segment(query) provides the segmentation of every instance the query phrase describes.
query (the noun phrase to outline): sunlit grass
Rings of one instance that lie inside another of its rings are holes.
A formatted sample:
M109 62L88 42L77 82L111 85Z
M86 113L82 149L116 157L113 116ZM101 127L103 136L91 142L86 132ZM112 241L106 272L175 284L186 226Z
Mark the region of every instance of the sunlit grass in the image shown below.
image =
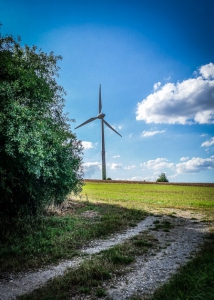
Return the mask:
M82 196L88 197L93 202L99 202L115 204L128 208L136 208L141 210L160 209L164 208L187 209L203 213L209 217L214 214L214 187L194 186L163 185L155 184L146 184L112 183L90 182L86 182L85 186L83 187Z

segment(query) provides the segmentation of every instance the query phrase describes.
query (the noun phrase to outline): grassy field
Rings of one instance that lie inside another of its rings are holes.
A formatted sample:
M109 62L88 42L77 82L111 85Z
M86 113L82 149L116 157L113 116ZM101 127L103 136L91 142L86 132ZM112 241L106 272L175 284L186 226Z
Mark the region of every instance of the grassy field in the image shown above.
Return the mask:
M202 221L208 221L211 227L214 221L214 187L147 184L113 183L86 182L82 192L78 197L71 195L67 202L59 207L50 207L47 214L34 224L26 223L22 220L22 231L18 233L9 228L5 238L0 244L0 272L33 268L37 268L64 259L69 259L78 254L80 248L94 238L102 237L135 225L149 214L155 212L161 214L176 214L176 210L188 211L202 217ZM101 282L108 279L110 274L117 273L127 264L133 262L133 253L128 249L132 248L136 250L135 244L141 245L143 251L151 246L155 247L155 242L146 244L151 237L138 237L140 242L129 241L129 246L117 247L83 264L78 270L70 271L67 275L52 281L45 287L28 296L24 296L23 299L69 299L72 285L77 293L88 293L93 290L96 299L105 294ZM211 243L205 245L202 253L206 252L207 256L199 254L196 261L192 261L190 266L183 270L179 278L175 278L166 288L166 291L162 290L153 299L210 299L214 292L214 260L213 256L214 246L213 238L211 234ZM168 298L162 298L167 290ZM189 283L184 285L183 278ZM132 299L143 299L136 296ZM202 297L196 296L201 293ZM190 290L186 291L188 286ZM172 294L175 289L176 293Z
M89 199L94 203L98 202L101 203L107 203L124 207L130 209L134 208L143 211L148 211L159 210L161 211L166 208L173 209L191 210L198 213L202 213L212 221L214 214L214 187L206 186L183 186L177 185L145 184L115 183L86 182L81 195L82 198Z

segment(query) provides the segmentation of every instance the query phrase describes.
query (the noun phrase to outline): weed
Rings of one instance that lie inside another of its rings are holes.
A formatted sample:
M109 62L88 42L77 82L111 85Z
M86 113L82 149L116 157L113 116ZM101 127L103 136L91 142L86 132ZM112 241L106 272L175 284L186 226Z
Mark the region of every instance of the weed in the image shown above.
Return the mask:
M156 220L152 223L155 224L159 224L161 222L158 220Z
M161 222L158 220L156 220L152 223L156 226L150 228L150 230L152 230L157 231L161 229L165 232L169 232L171 228L172 229L174 227L170 222L166 220L162 220Z
M153 244L148 242L144 240L137 240L133 242L135 246L140 247L152 247L153 245Z
M90 287L82 287L79 289L80 293L82 293L86 294L90 293Z
M102 288L98 288L95 293L96 296L99 297L104 297L106 294L105 290Z

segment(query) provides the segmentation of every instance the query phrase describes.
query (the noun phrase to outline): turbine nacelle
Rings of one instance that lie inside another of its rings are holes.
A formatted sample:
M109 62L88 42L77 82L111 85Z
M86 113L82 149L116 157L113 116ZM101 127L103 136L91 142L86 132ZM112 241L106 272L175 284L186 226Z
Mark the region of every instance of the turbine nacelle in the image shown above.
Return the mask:
M105 116L105 114L103 113L99 113L97 116L98 119L103 119Z

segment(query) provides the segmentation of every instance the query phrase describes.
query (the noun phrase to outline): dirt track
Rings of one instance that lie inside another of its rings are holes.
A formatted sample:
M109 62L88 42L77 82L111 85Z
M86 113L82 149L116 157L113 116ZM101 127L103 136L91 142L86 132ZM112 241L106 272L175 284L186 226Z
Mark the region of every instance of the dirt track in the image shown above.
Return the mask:
M175 273L179 267L186 263L189 259L199 248L209 230L209 225L199 221L204 216L194 215L190 212L186 211L177 210L177 217L173 218L159 215L149 216L138 224L136 227L128 229L123 232L110 235L108 239L91 241L90 245L82 250L81 252L88 255L99 254L101 250L108 249L113 246L121 243L125 240L144 231L150 230L155 220L170 220L174 227L170 232L158 231L150 231L158 239L160 244L159 251L151 249L148 255L136 258L136 262L132 266L132 271L123 276L118 278L114 278L113 282L107 282L104 286L111 299L120 300L127 299L137 292L140 296L150 294L163 283L169 279L171 275ZM73 268L78 267L83 260L80 254L80 257L70 261L63 261L56 266L50 266L38 271L24 272L17 274L10 274L10 276L0 281L0 300L16 299L17 296L30 292L39 287L45 284L48 280L61 275L66 271L68 267ZM76 295L73 299L83 299L80 295ZM89 295L85 299L92 299ZM196 219L192 220L193 215Z

